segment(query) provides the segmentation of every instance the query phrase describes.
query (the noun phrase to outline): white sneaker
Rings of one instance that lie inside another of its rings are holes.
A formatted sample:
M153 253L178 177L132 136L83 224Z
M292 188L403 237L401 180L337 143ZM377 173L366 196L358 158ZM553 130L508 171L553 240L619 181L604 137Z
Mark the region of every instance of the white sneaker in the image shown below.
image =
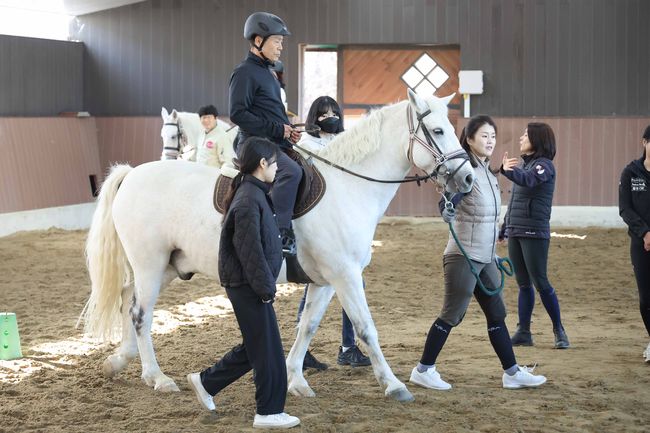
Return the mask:
M650 342L647 347L643 353L643 356L646 363L650 363Z
M507 389L515 389L540 386L546 382L546 377L542 375L534 375L532 374L534 367L530 368L525 366L520 366L518 372L511 376L504 372L502 379L503 387Z
M427 388L439 390L448 390L452 388L451 384L448 383L441 379L440 374L436 370L435 366L434 366L421 373L417 370L417 367L413 368L409 381L420 386Z
M191 373L186 376L191 389L193 390L200 404L206 409L210 411L215 411L216 409L213 398L205 389L202 384L199 373Z
M271 429L275 428L279 429L290 428L296 426L300 424L300 419L283 412L282 413L267 415L263 415L255 414L253 426L255 428L266 428Z

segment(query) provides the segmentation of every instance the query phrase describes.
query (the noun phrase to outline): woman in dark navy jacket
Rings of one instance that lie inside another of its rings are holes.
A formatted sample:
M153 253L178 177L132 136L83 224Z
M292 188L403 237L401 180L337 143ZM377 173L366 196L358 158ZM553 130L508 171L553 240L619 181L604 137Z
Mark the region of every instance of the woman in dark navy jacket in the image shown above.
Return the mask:
M550 219L556 174L552 160L557 152L554 134L550 126L544 123L529 123L520 140L520 149L523 160L523 166L517 166L519 158L508 158L507 152L503 157L502 174L513 182L511 197L500 238L508 238L508 251L513 264L519 289L518 308L519 321L518 328L512 338L513 346L533 346L533 340L530 325L535 299L534 285L552 322L555 339L555 349L565 349L571 346L561 321L559 302L555 290L548 280L547 273L548 254L550 239Z
M650 337L650 124L645 130L642 141L644 149L642 157L631 162L622 172L619 187L619 213L629 228L628 233L631 239L630 253L633 267L638 287L640 302L640 312L647 331ZM643 353L644 361L650 364L650 342Z
M234 347L213 366L199 373L188 374L187 379L202 406L211 411L215 410L213 396L253 369L257 412L252 426L262 428L288 428L300 424L300 419L284 413L287 387L286 363L276 316L272 305L276 291L276 281L282 265L282 249L280 235L269 195L269 191L277 170L277 157L280 151L275 144L264 138L250 137L240 147L237 164L240 172L233 180L226 206L219 248L219 278L231 302L242 334L243 343Z

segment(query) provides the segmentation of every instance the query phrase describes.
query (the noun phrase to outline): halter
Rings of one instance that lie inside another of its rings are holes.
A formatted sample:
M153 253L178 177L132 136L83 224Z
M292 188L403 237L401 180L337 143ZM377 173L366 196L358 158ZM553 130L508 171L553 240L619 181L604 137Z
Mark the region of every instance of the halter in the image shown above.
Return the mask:
M407 106L407 117L409 132L409 144L407 153L407 157L410 163L417 168L413 158L413 144L416 141L426 149L435 159L436 165L433 171L429 176L430 177L443 175L447 177L447 183L458 172L463 165L469 161L469 157L463 148L445 154L440 148L435 141L428 130L423 123L424 118L431 113L430 109L421 114L417 114L418 123L414 128L413 115L409 106ZM440 173L440 169L448 160L462 158L463 162L452 172ZM422 140L417 134L421 127L426 140Z

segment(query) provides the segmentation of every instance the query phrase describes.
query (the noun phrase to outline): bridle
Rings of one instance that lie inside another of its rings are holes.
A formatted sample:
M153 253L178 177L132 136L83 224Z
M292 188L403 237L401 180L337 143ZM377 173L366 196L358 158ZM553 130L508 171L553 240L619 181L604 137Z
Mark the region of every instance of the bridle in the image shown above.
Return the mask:
M180 145L187 142L187 138L183 129L181 125L180 119L178 119L176 123L164 123L163 126L175 126L177 129L176 140L177 138L177 143L176 147L164 146L163 150L177 151L180 155L182 146Z
M445 154L436 143L428 130L423 124L422 119L431 113L431 109L425 112L417 115L418 123L414 128L411 107L407 105L407 116L409 131L409 144L407 152L407 157L411 165L419 169L413 160L413 145L415 141L422 145L435 159L436 165L432 173L418 176L408 176L403 179L397 180L388 180L378 179L356 173L338 165L296 144L294 146L306 154L328 165L359 178L374 182L390 184L416 182L419 186L422 181L426 182L429 179L440 176L446 176L445 184L449 182L462 166L469 161L469 157L466 152L462 148ZM440 169L448 160L462 158L464 161L452 172L440 173ZM423 140L416 134L421 127L427 141ZM309 126L304 124L291 125L295 127L302 126Z
M413 115L409 105L407 108L407 117L409 132L409 144L407 154L407 158L412 165L417 168L413 158L413 145L416 141L430 153L436 161L436 165L429 177L446 176L446 183L469 161L469 157L466 151L462 148L446 153L442 151L435 141L430 132L425 126L423 120L427 115L431 114L431 110L429 109L423 113L415 115L418 122L414 128ZM449 172L445 163L450 160L460 158L464 160L453 172ZM426 140L422 140L417 134L421 127ZM442 173L440 171L441 167L445 167L446 172Z

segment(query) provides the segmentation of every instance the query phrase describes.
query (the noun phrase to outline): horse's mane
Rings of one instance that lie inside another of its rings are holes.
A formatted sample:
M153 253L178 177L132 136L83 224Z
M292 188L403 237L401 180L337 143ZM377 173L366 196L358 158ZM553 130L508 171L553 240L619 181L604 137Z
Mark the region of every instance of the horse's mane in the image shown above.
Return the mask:
M378 149L381 143L381 125L387 110L398 106L402 106L408 103L407 100L371 111L369 115L360 120L350 129L339 134L324 148L318 152L320 156L330 161L344 166L354 164L364 159L365 157Z
M179 118L183 121L190 120L195 120L193 121L199 120L200 122L200 119L197 113L191 112L177 112Z

